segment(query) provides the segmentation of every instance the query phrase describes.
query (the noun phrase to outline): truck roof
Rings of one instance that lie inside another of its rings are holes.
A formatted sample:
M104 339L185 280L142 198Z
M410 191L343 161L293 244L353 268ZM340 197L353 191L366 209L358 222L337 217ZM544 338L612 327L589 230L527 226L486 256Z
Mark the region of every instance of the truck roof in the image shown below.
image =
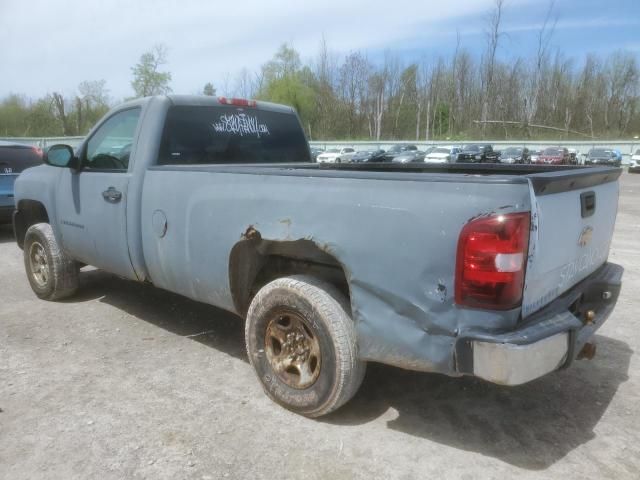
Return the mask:
M124 107L137 106L144 104L153 98L157 98L161 97L169 99L173 105L180 106L223 106L228 105L223 103L218 99L223 97L199 95L185 95L172 94L168 95L161 95L141 98L128 101L118 106L117 109ZM256 101L257 107L246 107L249 108L258 108L262 110L266 110L284 113L296 113L292 107L274 103L262 101Z

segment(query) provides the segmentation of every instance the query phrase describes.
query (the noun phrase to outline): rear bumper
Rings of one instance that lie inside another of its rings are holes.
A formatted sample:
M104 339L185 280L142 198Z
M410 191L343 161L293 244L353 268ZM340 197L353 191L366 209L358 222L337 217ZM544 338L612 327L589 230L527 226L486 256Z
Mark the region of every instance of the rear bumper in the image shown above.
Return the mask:
M631 173L640 173L640 166L634 167L630 166L628 169L628 172Z
M518 329L513 331L494 333L471 331L462 333L456 343L456 364L459 373L477 376L497 384L510 385L518 385L531 381L555 370L568 367L588 340L610 315L614 308L620 291L623 268L615 264L608 263L539 312L533 315ZM589 323L584 320L587 311L593 311L596 315L594 321Z

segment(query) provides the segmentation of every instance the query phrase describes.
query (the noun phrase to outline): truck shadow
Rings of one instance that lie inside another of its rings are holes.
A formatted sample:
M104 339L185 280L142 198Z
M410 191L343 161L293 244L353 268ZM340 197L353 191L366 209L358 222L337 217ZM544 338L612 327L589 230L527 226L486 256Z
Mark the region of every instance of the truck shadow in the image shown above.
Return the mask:
M98 298L103 302L113 306L141 320L152 324L177 335L186 337L242 360L248 363L244 342L244 322L234 314L146 284L120 278L100 270L82 271L80 276L81 286L80 291L69 302L81 302Z
M626 381L632 351L628 345L621 341L597 335L598 353L593 361L577 361L567 370L559 371L519 387L503 387L469 377L451 378L441 375L412 372L377 364L370 364L363 386L351 402L324 419L328 423L340 425L355 425L367 423L384 414L394 418L387 422L388 428L431 441L497 458L518 467L533 470L545 470L574 449L595 437L594 429L615 395L620 385Z
M567 370L556 372L531 383L516 387L502 387L469 377L452 378L441 375L413 372L378 364L369 364L366 378L356 397L336 412L318 420L337 425L360 425L385 417L388 428L430 441L496 458L524 469L544 470L581 445L595 437L594 429L621 385L627 380L632 350L622 341L597 335L598 353L593 361L577 361ZM81 291L70 302L88 301L96 298L136 317L180 336L187 337L247 362L244 344L244 322L233 314L151 286L123 279L98 270L81 273Z
M4 224L0 225L0 244L12 242L15 242L15 240L12 227L10 224Z

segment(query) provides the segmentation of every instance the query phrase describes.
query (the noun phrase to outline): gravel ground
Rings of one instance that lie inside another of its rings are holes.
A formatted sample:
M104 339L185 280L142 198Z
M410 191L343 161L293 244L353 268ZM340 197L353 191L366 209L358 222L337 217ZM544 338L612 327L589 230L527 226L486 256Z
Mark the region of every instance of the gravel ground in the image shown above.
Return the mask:
M13 242L9 227L0 229L0 479L139 478L168 479L263 478L271 479L412 478L640 478L640 380L638 356L633 354L640 346L637 315L640 305L640 175L623 174L620 207L611 260L626 267L622 293L615 313L597 334L598 353L593 361L579 361L570 368L517 388L500 387L470 378L454 379L438 375L414 373L379 365L370 365L363 387L353 401L327 418L312 421L283 410L264 396L244 353L242 322L226 312L96 270L83 273L80 296L64 303L38 301L29 288L23 269L21 252Z

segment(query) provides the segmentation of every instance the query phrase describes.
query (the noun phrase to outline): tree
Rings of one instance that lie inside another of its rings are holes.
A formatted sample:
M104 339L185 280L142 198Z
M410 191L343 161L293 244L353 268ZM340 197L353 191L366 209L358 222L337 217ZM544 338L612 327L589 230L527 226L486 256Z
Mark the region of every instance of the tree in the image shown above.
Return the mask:
M216 94L216 90L212 83L208 82L209 83L206 83L203 89L203 95L208 96L215 96Z
M482 136L485 137L485 128L489 113L489 106L494 93L494 76L496 64L496 54L502 32L500 31L504 4L504 0L494 0L495 5L488 18L488 28L486 33L487 43L487 50L485 58L483 81L484 86L482 108Z
M308 126L314 111L314 91L311 85L313 81L313 74L309 67L301 68L301 63L298 52L284 43L272 59L262 66L262 84L257 96L261 99L289 105L295 108L300 116L303 124Z
M359 133L361 120L364 109L364 104L366 100L366 81L370 73L371 66L365 57L361 53L357 52L347 56L342 66L339 70L339 89L341 102L344 107L346 126L346 132L347 138L353 138Z
M78 89L78 94L75 99L75 114L77 134L85 134L109 109L109 98L105 80L99 80L97 81L84 81L79 84Z
M51 96L51 104L57 118L62 126L62 131L64 136L73 135L71 124L69 120L69 116L66 110L66 102L64 98L61 94L57 92L53 92Z
M153 95L166 94L172 91L169 85L172 78L171 73L167 71L160 71L159 68L167 63L167 47L161 44L154 46L151 50L142 54L138 64L131 68L134 78L131 84L136 97L143 97Z

